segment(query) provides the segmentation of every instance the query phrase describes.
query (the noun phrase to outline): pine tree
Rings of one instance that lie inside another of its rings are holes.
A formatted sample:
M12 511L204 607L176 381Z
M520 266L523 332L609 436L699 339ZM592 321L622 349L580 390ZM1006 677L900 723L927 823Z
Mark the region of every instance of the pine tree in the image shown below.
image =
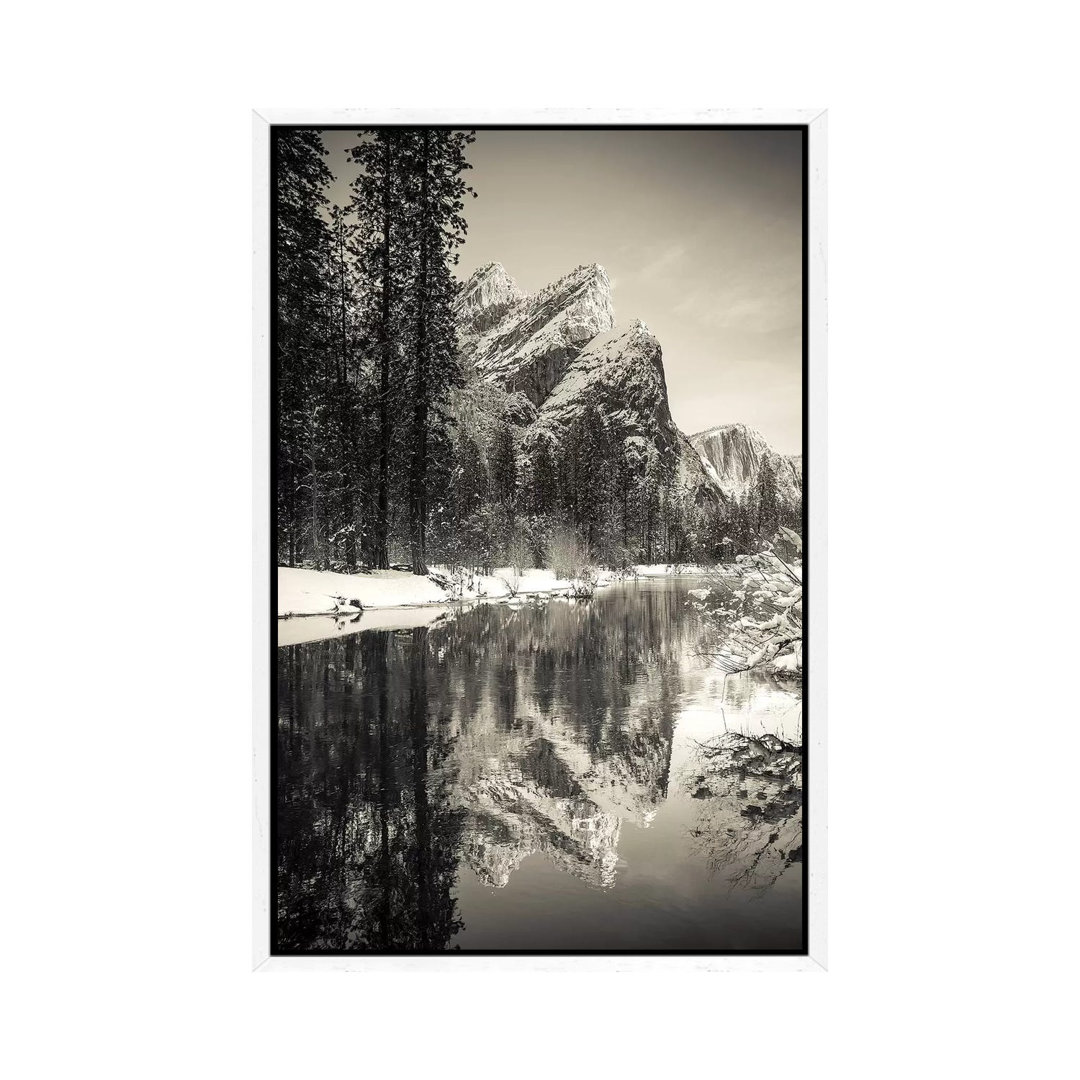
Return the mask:
M475 561L472 541L474 537L475 523L481 519L488 497L489 483L487 470L478 444L471 434L463 431L459 435L456 448L457 465L451 486L451 504L450 523L453 534L461 549L462 562Z
M413 573L427 573L427 533L431 447L429 434L433 421L439 422L451 387L461 383L456 357L457 343L452 303L457 288L450 269L458 260L457 248L464 243L467 227L462 213L464 196L472 191L461 177L469 167L463 152L475 137L468 132L427 129L409 133L407 148L413 202L410 206L409 235L416 267L406 297L413 332L412 425L409 465L409 534Z
M340 552L344 570L354 573L358 563L358 540L361 530L357 507L363 502L363 479L359 441L361 401L358 391L358 374L355 356L355 301L356 287L354 259L356 226L347 221L345 211L335 205L330 212L331 254L329 277L331 286L329 290L334 358L331 401L327 404L334 419L331 493L336 509L333 540Z
M402 129L380 128L361 131L359 144L350 149L351 159L362 167L360 175L353 181L353 207L359 220L358 258L371 302L365 305L364 340L370 344L376 358L374 401L377 433L374 520L371 535L371 556L376 569L389 567L388 549L390 525L391 476L390 465L395 432L395 390L400 390L402 371L401 357L408 340L406 321L401 298L410 266L407 221L413 176L409 166L411 133Z
M320 417L317 395L325 362L327 343L323 315L327 293L323 262L329 239L326 221L321 212L328 202L323 192L332 177L323 159L327 153L317 130L289 129L275 133L272 148L275 181L274 200L274 272L276 288L275 331L275 362L277 398L277 485L275 513L279 561L291 566L317 556L319 534L318 429Z
M624 442L616 426L602 418L600 430L599 460L595 476L599 518L598 552L602 561L609 566L625 564L625 529L626 455Z
M779 500L775 472L767 457L762 460L755 491L756 515L756 531L760 539L770 539L776 533L779 523Z
M642 542L642 552L645 562L650 564L654 562L659 539L660 523L660 500L662 485L662 474L656 453L650 448L648 459L640 488L640 515Z
M558 484L556 508L563 521L568 524L577 525L579 518L579 471L581 460L582 429L579 420L574 419L567 427L557 448L556 469Z
M620 448L615 467L616 499L618 532L623 558L628 557L631 541L631 527L634 509L635 472L624 442Z
M598 481L604 465L606 434L601 415L591 397L586 403L580 422L580 437L576 444L576 459L574 465L574 473L577 490L577 523L590 554L597 550L604 509L601 497L602 490Z
M516 451L512 427L504 420L497 425L489 454L489 465L493 497L505 507L512 511L517 496L517 478Z
M529 511L536 515L543 515L552 511L556 505L558 479L549 441L545 438L540 438L534 450L531 465L531 481L528 489Z

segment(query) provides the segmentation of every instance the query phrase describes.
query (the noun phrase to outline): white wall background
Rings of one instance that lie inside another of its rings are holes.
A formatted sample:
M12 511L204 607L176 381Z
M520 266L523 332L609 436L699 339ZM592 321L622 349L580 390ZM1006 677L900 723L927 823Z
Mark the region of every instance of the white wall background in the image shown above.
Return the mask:
M1065 5L1036 1L1017 9L974 4L546 5L301 4L22 4L7 14L0 243L4 268L5 605L3 970L10 994L5 1052L11 1076L256 1076L429 1074L963 1076L1061 1075L1075 947L1075 478L1077 178L1074 43ZM251 976L249 969L250 109L254 106L818 106L830 108L830 693L830 973L735 976Z

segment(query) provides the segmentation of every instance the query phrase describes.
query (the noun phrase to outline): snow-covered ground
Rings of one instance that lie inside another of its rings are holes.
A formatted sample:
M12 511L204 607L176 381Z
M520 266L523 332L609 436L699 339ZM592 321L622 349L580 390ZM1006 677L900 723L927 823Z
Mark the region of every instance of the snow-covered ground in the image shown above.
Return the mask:
M278 615L325 615L374 608L392 608L424 604L446 603L448 594L430 578L400 571L385 570L352 575L298 568L278 567Z
M716 568L686 564L640 564L631 568L634 576L641 577L661 577L673 574L684 575L698 575L710 572Z
M491 599L502 600L518 595L556 594L571 589L573 581L557 578L552 570L529 569L517 574L510 568L497 569L492 575L466 575L451 585L451 573L443 567L433 567L433 576L427 577L401 571L387 570L351 575L297 568L278 567L278 616L313 615L352 615L362 610L406 608L421 605L442 605L459 600ZM619 578L614 572L602 570L597 574L597 586L605 586Z

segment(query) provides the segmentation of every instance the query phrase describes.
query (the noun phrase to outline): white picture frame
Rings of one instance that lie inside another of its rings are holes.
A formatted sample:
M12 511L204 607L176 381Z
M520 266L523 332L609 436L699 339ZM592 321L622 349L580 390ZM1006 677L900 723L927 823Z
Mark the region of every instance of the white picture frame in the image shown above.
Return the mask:
M821 109L536 109L258 109L253 111L253 326L253 567L252 866L253 870L252 969L259 972L330 970L373 973L391 970L426 972L455 970L622 971L823 971L827 969L827 500L827 262L826 111ZM804 955L562 955L330 956L287 957L270 955L270 759L270 519L270 133L275 124L372 126L382 124L475 126L484 125L596 126L805 125L808 132L806 305L807 347L806 420L807 561L806 796L808 952Z

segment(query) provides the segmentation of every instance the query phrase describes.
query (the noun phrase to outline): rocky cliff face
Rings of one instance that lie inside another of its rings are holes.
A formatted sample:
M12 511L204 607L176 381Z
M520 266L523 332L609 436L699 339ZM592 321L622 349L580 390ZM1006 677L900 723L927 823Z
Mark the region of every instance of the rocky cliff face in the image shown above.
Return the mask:
M532 296L524 296L498 263L476 271L467 281L457 304L462 356L473 364L484 378L500 382L509 392L521 391L539 407L561 380L569 364L595 336L613 328L614 318L609 278L601 265L582 266Z
M802 490L803 480L803 459L801 454L796 455L787 455L786 458L792 469L793 473L796 478L800 495Z
M617 328L595 336L568 365L562 377L542 404L537 418L541 425L556 429L566 425L590 397L601 412L610 417L622 416L627 436L673 435L674 427L668 408L665 378L660 344L642 321L636 320L627 327Z
M468 280L454 307L461 334L478 337L497 323L513 305L524 298L524 294L499 263L489 263L475 271Z
M673 462L678 482L684 487L709 489L712 484L700 460L670 415L661 345L643 321L636 320L627 326L617 327L592 339L568 366L561 380L542 404L530 436L534 439L542 434L557 440L590 400L622 436L630 455L645 453L645 447L655 447L662 460Z
M715 483L729 496L743 498L755 487L764 461L770 462L776 477L780 500L791 506L800 505L802 497L802 456L784 456L772 449L760 433L738 422L713 428L690 437L690 443L701 458Z
M616 328L610 281L602 265L581 266L531 296L524 296L498 263L479 268L465 283L457 304L462 359L473 366L483 381L494 383L512 395L522 395L536 410L535 418L520 408L527 448L541 436L557 442L590 400L622 434L629 454L646 454L651 446L674 471L681 485L703 497L723 498L722 492L670 415L660 343L641 320Z

